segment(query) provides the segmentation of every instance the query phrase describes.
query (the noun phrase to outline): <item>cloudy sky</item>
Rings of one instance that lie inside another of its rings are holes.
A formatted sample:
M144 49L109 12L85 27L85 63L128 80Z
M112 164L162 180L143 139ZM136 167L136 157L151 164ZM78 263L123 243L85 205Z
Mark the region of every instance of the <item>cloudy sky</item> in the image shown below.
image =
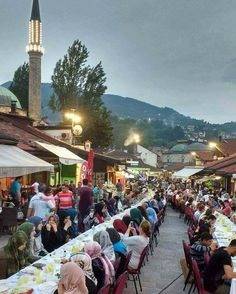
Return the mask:
M90 63L95 64L101 60L107 76L108 93L137 98L155 105L171 107L186 115L214 122L236 121L236 0L40 0L41 10L41 16L43 23L43 44L47 52L43 59L42 80L49 83L56 61L63 56L70 44L77 38L83 41L90 51ZM11 79L15 69L27 59L25 48L28 38L28 23L31 7L31 0L0 0L0 83Z

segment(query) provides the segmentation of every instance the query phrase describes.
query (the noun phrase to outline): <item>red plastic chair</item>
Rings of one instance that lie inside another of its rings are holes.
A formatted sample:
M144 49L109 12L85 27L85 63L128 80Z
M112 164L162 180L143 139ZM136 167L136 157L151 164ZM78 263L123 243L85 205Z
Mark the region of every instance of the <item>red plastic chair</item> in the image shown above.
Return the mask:
M195 287L197 288L198 292L198 294L206 294L208 293L204 288L203 282L202 281L200 272L196 261L194 260L192 260L192 271L193 271Z
M187 231L189 239L190 244L194 243L193 242L194 236L194 232L192 228L190 226Z
M139 264L137 269L130 269L128 266L128 272L131 276L132 275L133 280L135 288L136 294L138 294L137 286L136 281L136 277L138 280L139 284L141 292L142 292L142 287L140 278L141 270L142 267L145 259L145 255L146 257L148 250L149 246L150 245L146 246L141 254Z
M124 266L124 270L127 271L128 267L128 265L130 261L132 255L132 251L129 251L126 257L126 261Z
M122 294L126 286L128 278L128 274L126 270L124 273L119 276L119 278L118 278L113 291L113 294Z
M204 257L204 261L206 268L208 265L210 260L210 256L208 252L205 252Z
M183 242L183 247L185 258L189 271L185 281L185 283L183 291L184 291L188 283L192 273L192 261L190 253L190 245L188 245L183 239L182 244Z
M109 294L111 289L111 285L110 284L106 286L105 286L98 291L98 294Z

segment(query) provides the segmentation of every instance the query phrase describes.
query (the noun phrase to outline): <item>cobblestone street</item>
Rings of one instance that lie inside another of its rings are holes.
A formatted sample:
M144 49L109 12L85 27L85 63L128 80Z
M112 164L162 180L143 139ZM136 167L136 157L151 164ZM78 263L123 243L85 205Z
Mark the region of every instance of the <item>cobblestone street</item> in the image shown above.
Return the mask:
M170 208L168 208L166 217L165 221L161 227L158 247L155 249L155 253L149 260L148 264L143 268L141 278L143 289L142 293L147 294L157 294L167 285L181 274L181 270L179 261L182 256L183 258L182 239L186 239L187 236L186 231L186 226L183 221L183 219L179 219L178 214ZM183 275L178 280L173 283L170 287L162 292L164 294L183 294ZM129 281L128 283L128 287L125 292L125 294L131 294L135 293L133 282Z

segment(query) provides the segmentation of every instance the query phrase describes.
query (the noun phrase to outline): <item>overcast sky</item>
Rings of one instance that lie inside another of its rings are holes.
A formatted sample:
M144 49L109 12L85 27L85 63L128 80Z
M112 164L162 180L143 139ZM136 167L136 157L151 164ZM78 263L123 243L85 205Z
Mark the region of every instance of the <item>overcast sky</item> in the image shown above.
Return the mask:
M108 93L112 93L135 98L160 106L166 106L171 107L186 115L214 122L236 121L236 0L40 0L41 14L43 25L43 42L46 52L43 58L42 78L43 82L50 82L51 77L56 61L63 56L70 44L77 38L83 41L90 51L90 63L95 65L98 61L102 61L107 77ZM28 24L32 0L0 0L0 84L11 79L15 69L27 59L25 48L28 38Z

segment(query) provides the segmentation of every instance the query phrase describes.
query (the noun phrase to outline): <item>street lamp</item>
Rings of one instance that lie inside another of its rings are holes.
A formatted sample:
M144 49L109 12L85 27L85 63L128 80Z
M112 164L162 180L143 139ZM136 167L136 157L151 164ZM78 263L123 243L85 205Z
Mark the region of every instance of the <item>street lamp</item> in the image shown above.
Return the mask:
M81 126L79 124L81 121L81 116L75 113L76 109L71 109L71 111L64 114L66 119L71 120L71 124L72 140L72 145L74 145L74 135L77 136L81 135L81 134L83 130Z
M70 112L66 112L65 114L65 118L72 121L72 129L76 123L80 123L81 121L81 117L77 114L75 113L76 109L71 109L71 111Z
M209 142L209 146L212 150L213 149L217 147L217 143L213 142Z
M134 134L133 135L133 140L136 144L140 143L140 135L136 133Z

